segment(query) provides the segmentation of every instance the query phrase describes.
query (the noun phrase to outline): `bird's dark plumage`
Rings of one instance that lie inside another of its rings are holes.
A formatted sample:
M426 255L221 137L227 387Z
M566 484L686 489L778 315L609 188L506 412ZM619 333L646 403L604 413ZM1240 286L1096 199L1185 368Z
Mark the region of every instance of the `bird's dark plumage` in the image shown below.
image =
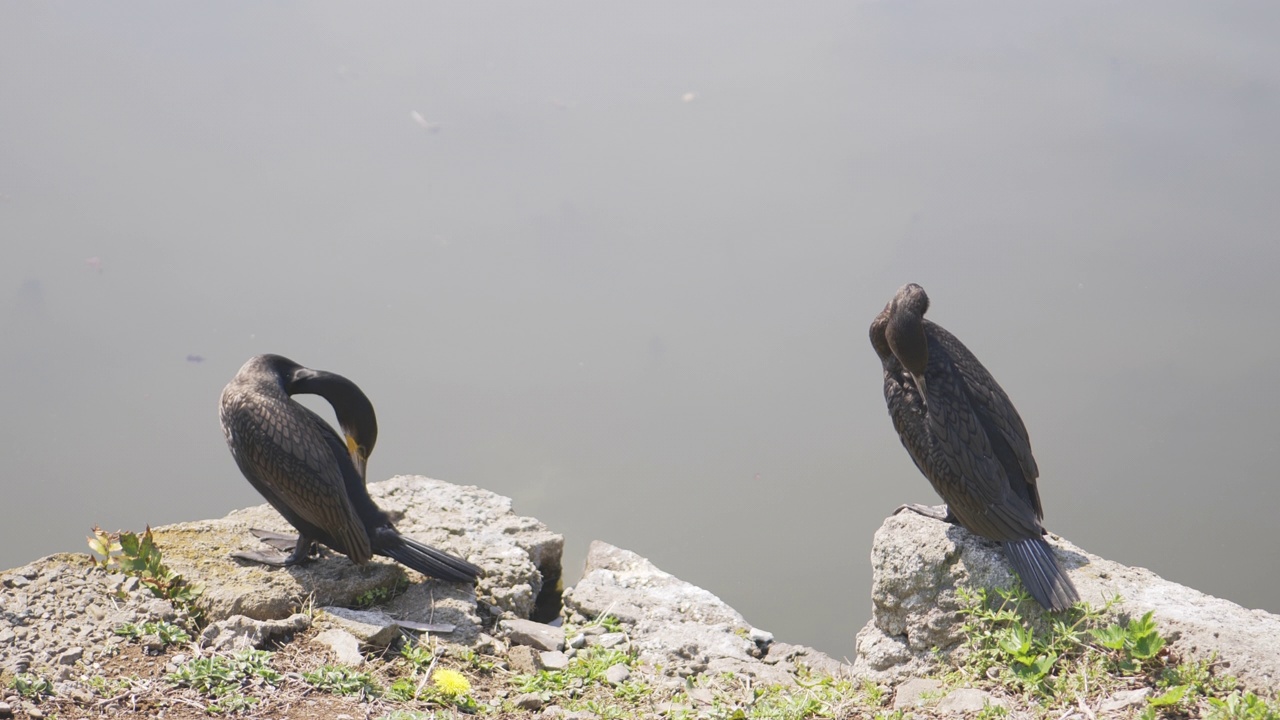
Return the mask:
M1038 473L1025 426L1007 395L976 357L954 335L923 317L929 306L928 296L918 284L904 285L871 324L870 339L883 365L885 396L892 422L911 458L947 504L947 517L974 533L998 542L1030 593L1043 607L1061 611L1080 599L1077 592L1043 537L1043 511L1036 484Z
M220 406L221 423L233 456L248 481L301 533L293 553L279 564L292 564L305 561L316 541L344 554L359 565L376 555L388 556L425 575L458 582L474 582L480 571L475 565L401 535L367 493L364 467L376 441L377 423L371 402L355 384L340 375L306 368L279 355L261 355L250 359L223 390ZM325 398L334 408L345 441L323 418L290 398L296 394L315 394ZM255 554L243 554L248 558L271 562Z

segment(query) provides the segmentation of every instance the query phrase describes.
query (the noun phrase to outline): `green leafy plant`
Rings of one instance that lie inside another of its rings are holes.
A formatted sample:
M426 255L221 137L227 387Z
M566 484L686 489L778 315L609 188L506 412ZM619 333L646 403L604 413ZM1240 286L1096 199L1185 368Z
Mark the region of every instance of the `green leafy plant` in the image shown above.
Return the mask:
M51 696L55 694L52 682L47 678L39 675L27 673L18 673L11 682L11 687L23 698L36 699L46 696Z
M1236 691L1224 698L1208 698L1209 710L1206 716L1207 720L1280 720L1280 705L1266 701L1250 692L1242 693Z
M1093 629L1089 632L1101 646L1109 650L1116 668L1123 672L1130 673L1138 672L1145 664L1157 657L1165 645L1165 640L1159 633L1153 618L1153 612L1149 611L1139 619L1131 619L1126 626L1115 624L1106 627Z
M135 640L147 635L157 635L164 645L186 643L191 641L191 637L181 626L165 621L150 621L139 624L126 623L114 629L115 634Z
M965 620L962 627L969 651L961 672L975 681L997 676L1013 687L1028 691L1042 699L1048 699L1077 685L1087 684L1087 679L1071 677L1090 672L1085 629L1100 622L1105 610L1096 610L1084 603L1060 614L1050 615L1041 612L1021 585L1007 589L966 591L962 589L957 592L963 604L960 611Z
M258 698L246 695L243 691L253 686L266 685L277 686L283 677L270 666L271 652L251 649L240 651L230 656L218 655L196 658L182 664L166 678L172 684L183 687L188 687L204 695L212 701L206 708L210 713L236 713L251 707L259 702Z
M1032 684L1040 683L1052 670L1058 658L1057 654L1046 649L1044 644L1029 630L1019 623L1003 629L998 638L999 647L1007 654L1011 668L1015 674L1026 682Z
M193 616L199 615L194 604L202 592L163 564L161 552L155 542L149 525L141 536L131 532L108 533L95 526L88 542L94 562L106 570L134 576L156 596L170 601Z
M348 666L334 665L324 665L316 670L302 674L307 683L320 690L339 695L358 695L362 697L376 697L382 692L369 673L358 671Z

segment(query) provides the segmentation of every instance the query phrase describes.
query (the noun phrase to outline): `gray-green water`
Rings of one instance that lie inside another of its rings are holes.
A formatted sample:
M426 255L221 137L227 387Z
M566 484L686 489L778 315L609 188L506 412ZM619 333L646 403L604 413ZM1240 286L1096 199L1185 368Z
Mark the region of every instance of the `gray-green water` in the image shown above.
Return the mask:
M249 355L272 351L353 377L375 401L382 429L370 477L413 472L493 489L566 535L570 582L594 537L637 551L672 573L712 590L781 639L852 656L854 634L870 615L870 538L898 503L935 501L890 429L866 326L901 283L921 282L935 301L931 317L961 337L1005 386L1031 429L1049 527L1088 549L1254 607L1280 611L1280 558L1272 530L1277 496L1280 224L1280 6L1266 2L519 4L154 3L126 6L55 1L0 6L0 457L4 457L0 567L59 550L81 550L89 527L128 528L215 516L260 501L227 454L216 418L217 393Z

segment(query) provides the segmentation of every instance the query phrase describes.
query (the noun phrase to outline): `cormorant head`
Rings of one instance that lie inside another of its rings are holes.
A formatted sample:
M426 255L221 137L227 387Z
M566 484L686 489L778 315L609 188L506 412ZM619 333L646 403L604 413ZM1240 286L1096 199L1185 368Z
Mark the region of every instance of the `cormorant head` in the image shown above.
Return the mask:
M874 319L869 329L870 342L883 364L890 360L895 360L887 340L886 333L889 317L890 307L887 305Z
M928 361L928 344L924 329L923 317L929 306L929 299L923 288L919 284L911 283L901 287L890 302L888 308L889 317L885 333L887 343L904 368L912 374L921 395L928 403L924 377Z
M338 374L298 366L292 373L287 389L290 394L302 393L319 395L329 402L333 408L351 459L360 477L365 478L368 459L374 447L377 437L377 422L373 407L367 396L353 382Z

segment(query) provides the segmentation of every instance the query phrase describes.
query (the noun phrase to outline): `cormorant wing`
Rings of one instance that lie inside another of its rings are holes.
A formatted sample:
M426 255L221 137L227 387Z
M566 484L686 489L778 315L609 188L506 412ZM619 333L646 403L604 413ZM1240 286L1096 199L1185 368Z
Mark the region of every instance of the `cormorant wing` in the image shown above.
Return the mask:
M929 431L933 439L931 463L940 483L957 486L943 494L953 514L971 531L997 541L1015 540L1041 536L1041 532L1034 509L1010 485L1007 475L994 450L986 428L972 405L962 376L947 348L931 341L927 373L928 395L926 399Z
M1003 462L1016 462L1022 472L1010 471L1010 483L1025 483L1025 488L1014 488L1029 500L1038 518L1043 518L1043 511L1037 488L1038 467L1032 453L1028 432L1019 414L1007 395L989 372L961 341L942 327L925 319L928 334L952 359L951 365L958 371L973 407Z
M259 395L248 398L241 396L227 419L227 433L235 437L230 445L242 470L252 475L282 503L309 524L326 532L331 537L322 539L357 563L366 562L372 555L370 540L364 526L348 499L341 464L335 461L335 452L319 426L329 427L319 416L292 399ZM344 453L340 459L351 463Z

